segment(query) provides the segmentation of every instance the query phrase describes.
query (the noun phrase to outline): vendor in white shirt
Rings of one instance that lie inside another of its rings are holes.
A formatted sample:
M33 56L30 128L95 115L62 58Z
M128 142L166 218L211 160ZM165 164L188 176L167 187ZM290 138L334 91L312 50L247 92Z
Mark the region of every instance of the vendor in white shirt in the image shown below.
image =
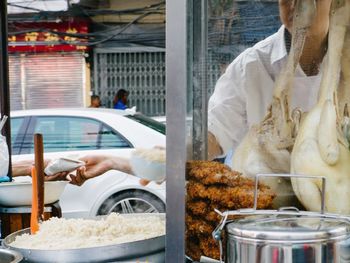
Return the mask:
M239 55L227 68L216 84L215 90L209 101L208 112L208 144L209 160L219 156L224 156L231 150L236 148L251 126L260 122L264 117L271 102L275 80L282 68L286 64L291 35L295 0L279 0L280 17L283 24L278 32L263 40ZM329 23L329 14L332 0L316 0L317 6L317 13L313 23L307 35L302 55L296 73L294 86L291 101L292 107L299 107L307 112L316 103L321 77L320 70L321 64L327 50L327 42Z

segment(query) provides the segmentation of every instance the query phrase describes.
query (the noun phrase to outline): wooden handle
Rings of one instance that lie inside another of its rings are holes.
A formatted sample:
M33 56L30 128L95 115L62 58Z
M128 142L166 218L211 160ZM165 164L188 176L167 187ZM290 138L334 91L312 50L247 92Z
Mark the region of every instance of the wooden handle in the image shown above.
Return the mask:
M39 229L38 218L38 200L37 181L37 176L36 172L35 167L32 167L31 173L32 179L32 205L30 222L30 226L31 234L35 234Z
M37 187L38 207L38 220L43 220L44 208L44 160L43 139L42 134L34 134L34 143L35 165L35 169L37 177Z

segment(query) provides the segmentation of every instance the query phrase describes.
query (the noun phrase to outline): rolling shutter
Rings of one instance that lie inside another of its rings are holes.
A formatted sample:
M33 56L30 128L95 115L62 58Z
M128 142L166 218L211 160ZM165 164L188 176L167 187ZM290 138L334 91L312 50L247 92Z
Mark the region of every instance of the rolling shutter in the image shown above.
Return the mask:
M10 55L9 58L9 70L10 100L11 110L19 110L23 109L23 103L21 81L21 56L19 55Z
M20 109L55 108L70 107L84 107L85 69L85 61L83 53L43 53L41 54L32 54L10 55L10 80L11 102L11 110Z

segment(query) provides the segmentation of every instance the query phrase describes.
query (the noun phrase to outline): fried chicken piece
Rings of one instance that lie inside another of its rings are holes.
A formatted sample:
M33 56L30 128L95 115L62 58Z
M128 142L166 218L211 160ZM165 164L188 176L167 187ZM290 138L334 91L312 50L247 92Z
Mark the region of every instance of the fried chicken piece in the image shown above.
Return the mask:
M244 179L242 183L242 178L240 173L231 170L227 165L220 163L212 161L189 161L186 165L186 180L193 180L198 181L205 185L222 184L230 186L237 186L246 183Z
M199 245L199 240L197 236L187 236L186 234L186 255L190 257L192 260L199 261L201 256L203 255Z
M186 215L185 221L186 225L186 231L191 235L190 233L195 233L198 234L196 235L203 234L211 235L214 230L216 226L209 223L205 221L192 216L193 215L187 214Z
M218 209L220 211L224 211L229 210L229 208L221 206L208 200L196 200L192 201L187 201L186 206L186 210L195 216L203 218L207 221L216 224L220 223L221 217L218 213L216 213L214 209ZM237 217L235 217L229 217L229 219L233 219Z
M199 260L201 256L204 256L216 259L220 259L220 251L219 244L216 240L215 241L211 235L206 235L198 234L188 235L188 232L186 232L186 252L188 256L195 260ZM223 244L225 244L224 239L223 240ZM223 249L225 249L224 246Z
M209 236L211 237L203 237L199 239L199 246L202 252L202 255L218 260L220 259L220 252L219 243L213 239L213 237Z
M211 202L201 200L195 201L191 201L187 200L186 205L186 209L190 211L195 215L201 216L206 214L211 210L212 206L211 207Z
M219 223L222 217L214 211L215 208L221 211L232 210L244 208L252 208L254 204L254 196L255 182L250 179L242 177L239 173L231 171L229 167L220 163L204 161L189 161L186 167L186 174L188 181L187 185L186 208L187 213L186 216L186 253L194 259L199 261L201 254L218 260L220 256L219 244L212 238L212 233ZM262 209L270 207L275 196L267 186L260 184L258 188L258 209ZM236 217L229 218L231 219L238 218Z
M252 208L254 203L254 194L253 190L254 188L248 185L244 185L237 187L208 186L207 187L197 182L192 181L187 183L187 194L190 199L208 199L213 202L220 204L220 206L225 207L231 209ZM265 186L260 185L258 191L258 209L262 209L270 207L275 196L269 189Z

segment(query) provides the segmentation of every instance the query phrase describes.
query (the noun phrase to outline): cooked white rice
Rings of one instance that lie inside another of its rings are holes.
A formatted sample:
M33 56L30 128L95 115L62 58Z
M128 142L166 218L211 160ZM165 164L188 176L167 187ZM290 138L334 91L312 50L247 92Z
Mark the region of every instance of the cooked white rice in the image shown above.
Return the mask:
M153 148L151 149L143 149L139 148L134 151L134 154L147 160L156 162L165 163L166 159L166 153L164 149Z
M111 245L136 241L157 237L165 234L165 220L156 215L146 216L139 215L126 217L115 213L113 213L108 216L100 220L76 219L53 218L40 224L39 230L35 235L25 234L17 237L11 246L28 249L42 249L46 250L63 249L69 249L93 247Z

